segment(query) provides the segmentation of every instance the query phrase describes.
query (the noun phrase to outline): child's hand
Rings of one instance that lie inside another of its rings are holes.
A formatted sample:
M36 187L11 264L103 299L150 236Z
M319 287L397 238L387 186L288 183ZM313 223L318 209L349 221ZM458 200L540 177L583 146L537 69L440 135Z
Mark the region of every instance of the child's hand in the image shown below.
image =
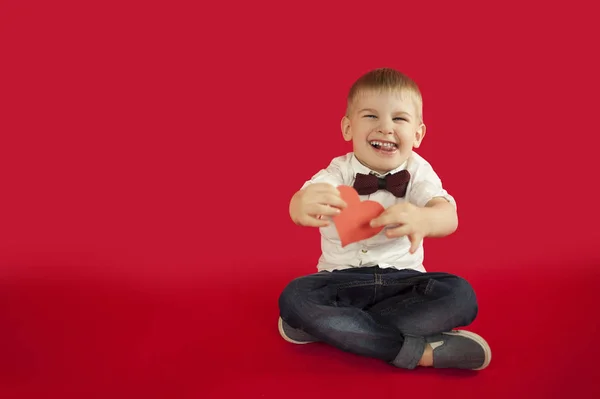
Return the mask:
M329 217L339 214L341 209L344 209L347 205L342 199L338 190L333 185L326 183L314 183L299 191L294 195L290 203L290 215L294 223L302 226L319 227L324 227L329 225L330 221L322 218Z
M383 226L390 227L385 231L385 235L389 238L408 236L411 246L409 250L410 254L415 253L420 243L428 234L428 227L423 209L407 202L403 202L389 207L378 217L374 219L370 223L372 227L379 227Z

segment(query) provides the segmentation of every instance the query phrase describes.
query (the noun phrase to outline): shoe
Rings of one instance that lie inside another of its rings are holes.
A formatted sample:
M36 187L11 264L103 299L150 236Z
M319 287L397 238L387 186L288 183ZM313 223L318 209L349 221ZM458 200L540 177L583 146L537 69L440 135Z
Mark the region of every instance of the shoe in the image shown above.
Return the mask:
M485 368L489 365L492 356L490 347L482 337L472 332L461 330L453 330L442 334L426 338L433 350L433 368L455 368L462 369L481 370Z
M300 330L295 329L291 327L286 323L285 323L280 316L278 323L278 328L281 335L283 339L291 343L298 344L306 344L310 343L317 342L317 340L308 334Z

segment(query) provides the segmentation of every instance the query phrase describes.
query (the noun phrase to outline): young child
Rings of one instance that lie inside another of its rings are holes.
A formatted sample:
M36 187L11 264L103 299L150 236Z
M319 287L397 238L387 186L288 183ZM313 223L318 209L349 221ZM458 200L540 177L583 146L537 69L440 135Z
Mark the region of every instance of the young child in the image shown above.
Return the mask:
M298 225L320 228L322 251L316 273L294 279L283 291L279 299L280 314L279 331L284 339L295 344L322 342L352 353L379 359L399 368L413 369L419 366L481 370L488 366L492 353L485 340L477 334L455 328L471 324L478 312L476 297L471 285L463 278L451 274L426 272L423 266L423 238L428 237L443 237L455 232L458 223L455 200L443 187L440 179L428 162L412 150L420 146L426 133L422 115L422 98L418 86L408 77L394 69L382 68L366 73L355 82L348 95L346 115L342 118L341 128L344 139L353 143L353 152L333 159L329 166L317 173L292 197L289 208L291 219ZM331 217L347 206L337 189L339 185L354 186L361 198L379 202L386 210L371 222L372 227L385 227L374 237L342 247Z

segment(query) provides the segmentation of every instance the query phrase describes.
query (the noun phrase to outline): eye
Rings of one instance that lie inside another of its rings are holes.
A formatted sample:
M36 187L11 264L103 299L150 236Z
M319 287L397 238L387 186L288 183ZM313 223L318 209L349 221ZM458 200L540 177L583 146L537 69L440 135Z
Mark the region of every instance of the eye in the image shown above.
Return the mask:
M404 121L408 122L409 121L405 118L399 117L394 118L395 121L401 120Z
M371 114L368 114L363 116L366 118L376 118L376 116Z

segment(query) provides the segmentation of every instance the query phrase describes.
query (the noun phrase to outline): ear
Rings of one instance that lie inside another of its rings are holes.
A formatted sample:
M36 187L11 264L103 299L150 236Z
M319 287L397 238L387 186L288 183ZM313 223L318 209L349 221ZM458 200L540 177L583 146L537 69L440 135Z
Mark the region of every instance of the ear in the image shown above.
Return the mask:
M343 136L346 141L350 141L352 139L350 123L350 119L346 116L344 116L341 121L341 129Z
M415 133L415 140L413 144L414 149L415 148L419 148L420 145L425 135L426 131L426 127L422 122L421 124Z

